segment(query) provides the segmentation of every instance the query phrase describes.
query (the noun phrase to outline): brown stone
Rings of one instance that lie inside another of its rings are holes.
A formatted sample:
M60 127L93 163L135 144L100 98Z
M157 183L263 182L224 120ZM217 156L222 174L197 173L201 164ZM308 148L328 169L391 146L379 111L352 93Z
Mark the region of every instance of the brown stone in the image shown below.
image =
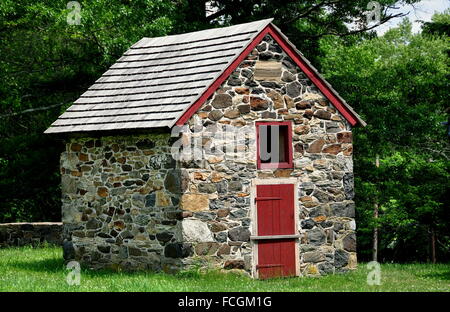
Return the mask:
M217 216L220 218L224 218L228 216L230 211L229 209L225 208L221 208L217 210Z
M250 103L251 109L257 111L266 110L269 106L269 104L267 100L257 97L252 96L251 98L250 96Z
M84 162L89 161L89 156L87 154L81 153L79 155L79 160Z
M198 115L201 119L206 119L208 116L209 115L208 112L199 112Z
M215 182L214 183L222 181L224 179L223 174L219 173L215 171L213 171L213 173L211 175L211 182Z
M350 132L340 132L338 133L337 134L337 141L340 143L352 143L352 133Z
M306 125L301 125L296 127L295 126L294 131L295 133L300 135L309 133L310 129L310 126Z
M275 119L277 115L276 114L275 112L263 111L261 115L261 118L266 119Z
M117 153L120 149L119 145L117 144L113 144L111 148L112 148L113 152Z
M302 115L300 114L286 114L284 117L285 120L290 120L301 119L302 117Z
M76 171L71 171L71 175L73 176L80 177L82 176L82 172Z
M308 208L312 208L318 206L318 203L313 201L307 201L309 202L304 202L302 203L304 207Z
M182 212L181 213L181 218L188 218L193 216L193 213L190 211L184 211Z
M207 173L199 172L194 172L193 177L195 178L193 179L205 181L206 180L208 176Z
M108 189L105 187L99 187L97 190L97 194L101 197L107 197L108 195Z
M237 107L239 111L241 114L245 114L250 112L250 105L238 105L238 107Z
M302 143L298 143L294 145L294 150L296 153L300 153L303 154L304 152L304 148Z
M324 119L328 120L331 119L331 113L325 110L319 109L321 110L317 110L314 114L314 116L320 118L320 119Z
M240 127L245 126L246 124L246 122L242 120L234 120L231 124L233 125L231 126Z
M240 116L240 111L237 109L231 109L226 111L225 111L224 115L225 117L230 119L234 119Z
M165 192L160 190L155 192L156 194L156 206L159 207L164 207L171 206L171 202L170 197L165 194Z
M211 111L208 115L209 119L213 120L211 121L216 121L220 119L221 117L222 119L223 113L219 110L215 110Z
M312 107L310 106L312 106L310 101L307 101L303 100L295 104L296 108L296 109L301 110L307 109Z
M229 95L225 93L221 94L217 94L214 98L211 104L215 108L224 108L228 107L232 105L232 97Z
M233 90L238 94L243 94L248 95L250 93L249 88L242 87L238 87Z
M329 145L322 150L323 153L327 153L337 155L340 151L341 153L341 145L339 144L333 144Z
M204 194L183 194L181 198L181 202L180 203L181 209L191 211L201 211L208 210L209 208L209 199L208 195Z
M345 236L342 241L343 242L343 246L345 250L355 252L356 250L356 238L355 234L352 234Z
M320 216L318 216L312 219L316 222L322 222L326 220L326 217L322 215Z
M227 260L224 265L224 268L227 269L245 269L245 264L244 260Z
M300 196L300 201L303 202L308 202L313 201L313 198L310 196L302 196L301 198Z
M278 169L274 171L274 176L279 178L284 177L290 177L292 172L294 171L291 169Z
M80 152L82 148L82 145L81 145L77 143L72 143L71 146L71 150L74 152Z
M213 232L219 232L223 231L227 229L227 227L224 223L218 222L214 222L210 224L210 230Z
M195 247L195 250L196 254L200 256L211 255L215 254L219 247L220 246L219 243L213 242L206 242L202 243L198 243Z
M123 221L121 220L116 220L118 221L114 221L114 229L117 231L123 231L121 230L125 229L125 225Z
M222 244L219 248L218 252L217 253L218 256L225 255L229 255L231 250L231 247L227 244Z
M207 159L210 164L215 164L223 161L223 157L219 156L212 156Z
M346 156L351 156L353 153L353 146L349 144L349 145L344 148L343 149L343 155Z
M289 109L294 107L294 100L290 97L288 95L284 95L283 97L287 108Z
M306 109L303 115L305 118L311 119L314 113L311 109L307 109L307 111Z
M322 148L325 143L325 142L321 137L310 144L307 150L308 153L320 153L322 150Z
M267 95L272 101L274 105L274 108L277 109L284 108L284 101L282 95L276 91L272 90L266 93Z
M273 177L273 173L271 172L258 172L258 178L269 178Z

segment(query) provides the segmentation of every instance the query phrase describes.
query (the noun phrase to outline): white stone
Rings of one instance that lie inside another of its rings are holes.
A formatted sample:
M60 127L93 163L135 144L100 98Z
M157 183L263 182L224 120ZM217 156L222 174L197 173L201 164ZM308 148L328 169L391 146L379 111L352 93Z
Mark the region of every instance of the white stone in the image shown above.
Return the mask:
M185 242L213 242L214 240L213 236L206 223L199 220L190 219L186 219L181 222L177 223L180 224L179 233L181 240Z
M348 224L350 229L352 230L356 230L356 222L353 220L351 220Z

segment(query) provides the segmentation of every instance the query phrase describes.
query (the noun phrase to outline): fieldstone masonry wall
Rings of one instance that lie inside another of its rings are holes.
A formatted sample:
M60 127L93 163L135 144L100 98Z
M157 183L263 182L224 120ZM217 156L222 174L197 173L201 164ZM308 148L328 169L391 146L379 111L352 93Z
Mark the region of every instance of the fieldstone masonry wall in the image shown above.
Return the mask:
M251 272L253 263L250 237L252 222L250 208L252 179L298 178L300 213L297 219L301 235L299 259L302 275L315 275L346 271L356 267L356 246L353 193L352 138L350 126L272 39L268 35L228 79L189 121L180 138L171 138L170 133L94 138L71 138L61 158L64 236L64 255L67 260L75 259L96 268L150 269L170 272L196 265L235 269ZM258 170L256 164L255 121L291 121L293 133L294 169ZM200 158L183 157L175 162L169 150L173 143L181 143L187 156L192 155L192 150L184 148L200 140ZM224 133L235 133L239 141L235 144Z
M171 271L180 267L179 259L171 257L171 249L166 246L181 239L177 236L177 224L182 215L178 208L181 187L179 170L170 154L170 133L139 136L124 136L104 137L100 139L84 138L73 138L62 155L61 160L62 190L62 212L64 227L64 256L66 260L75 259L96 268L147 269Z
M244 269L250 272L252 263L252 245L249 239L252 225L250 207L252 178L298 178L299 185L300 214L298 220L301 237L300 242L300 264L302 275L313 275L342 272L356 267L356 246L353 193L352 136L350 125L346 121L274 41L268 35L228 79L189 121L189 129L184 133L186 141L192 141L201 136L204 160L181 162L189 175L188 189L182 198L182 203L195 199L196 204L187 208L193 211L192 219L200 220L206 223L214 236L214 242L201 244L195 253L220 263L220 267ZM294 169L285 169L256 170L256 121L278 121L293 121ZM230 147L224 132L235 133L238 144ZM272 77L271 80L258 80L258 76ZM273 79L275 69L279 72L277 79ZM281 63L280 70L276 69L276 62ZM265 68L273 70L269 74Z
M32 223L6 223L0 224L0 247L7 247L31 245L36 246L46 243L54 245L62 245L62 223L58 222L36 222Z

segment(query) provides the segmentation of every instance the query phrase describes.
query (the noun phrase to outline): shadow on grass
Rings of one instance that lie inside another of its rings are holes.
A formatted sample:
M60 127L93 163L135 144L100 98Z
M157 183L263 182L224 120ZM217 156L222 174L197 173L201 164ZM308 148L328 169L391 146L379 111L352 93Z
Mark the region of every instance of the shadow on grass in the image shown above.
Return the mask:
M188 271L183 271L173 274L151 271L128 271L124 270L119 271L111 269L101 269L95 270L82 266L81 274L86 276L98 278L110 278L113 276L121 276L134 277L151 276L155 277L160 276L169 277L177 279L194 280L202 277L202 273L196 270ZM11 267L16 269L35 272L58 273L67 273L65 261L61 258L48 258L46 259L39 259L17 260L8 264Z
M435 272L423 274L418 275L420 276L420 277L436 279L437 280L450 281L450 271L447 271L443 272Z
M17 269L38 272L53 272L64 271L64 263L63 259L53 258L48 259L30 260L18 260L9 264L9 266L13 267Z

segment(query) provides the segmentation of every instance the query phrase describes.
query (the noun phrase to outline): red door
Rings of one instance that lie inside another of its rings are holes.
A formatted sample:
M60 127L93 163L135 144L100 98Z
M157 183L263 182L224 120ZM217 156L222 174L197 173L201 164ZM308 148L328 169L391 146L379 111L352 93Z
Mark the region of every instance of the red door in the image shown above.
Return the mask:
M277 184L275 185L257 185L256 206L257 204L257 224L258 262L256 267L258 271L259 278L266 278L282 276L296 276L296 256L295 258L296 238L291 237L296 235L295 229L294 184ZM289 239L282 236L291 236Z

